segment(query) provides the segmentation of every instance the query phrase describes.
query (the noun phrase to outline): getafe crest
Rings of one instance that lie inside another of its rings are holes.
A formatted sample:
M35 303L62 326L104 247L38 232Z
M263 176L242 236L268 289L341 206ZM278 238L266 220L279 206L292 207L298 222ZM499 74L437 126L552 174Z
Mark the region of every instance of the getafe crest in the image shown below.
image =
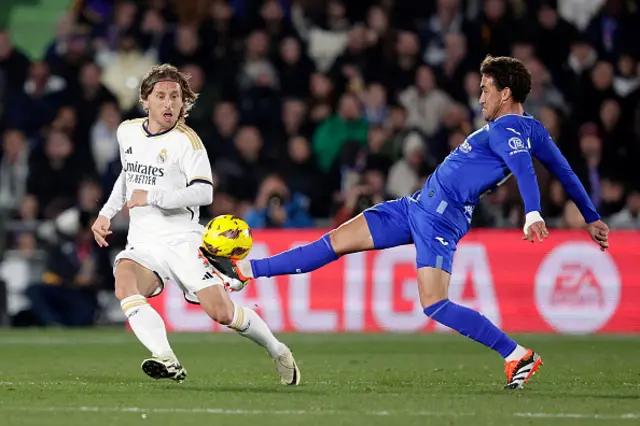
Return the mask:
M157 162L161 164L166 162L167 158L167 151L166 149L162 149L158 155L157 158Z

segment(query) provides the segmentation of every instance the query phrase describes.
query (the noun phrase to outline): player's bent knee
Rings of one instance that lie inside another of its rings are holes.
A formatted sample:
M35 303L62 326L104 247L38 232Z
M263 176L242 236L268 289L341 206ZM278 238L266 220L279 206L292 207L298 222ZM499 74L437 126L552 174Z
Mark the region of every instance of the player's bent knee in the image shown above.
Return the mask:
M436 268L425 267L418 269L418 281L420 301L423 309L447 298L448 298L448 290L450 278L450 274L444 270Z
M115 281L115 295L118 300L123 300L131 296L138 294L137 283L135 272L132 267L133 262L125 259L119 261L118 265L116 266Z
M346 254L375 249L374 243L364 214L360 214L354 218L335 229L329 232L330 242L337 256L341 256Z
M223 325L228 325L232 323L234 314L234 305L233 303L227 294L223 286L219 285L213 285L197 292L196 294L203 309L211 319Z
M158 279L155 274L133 261L128 259L121 259L116 266L115 281L115 289L114 294L118 300L122 300L132 296L140 294L146 297L151 296L162 283Z

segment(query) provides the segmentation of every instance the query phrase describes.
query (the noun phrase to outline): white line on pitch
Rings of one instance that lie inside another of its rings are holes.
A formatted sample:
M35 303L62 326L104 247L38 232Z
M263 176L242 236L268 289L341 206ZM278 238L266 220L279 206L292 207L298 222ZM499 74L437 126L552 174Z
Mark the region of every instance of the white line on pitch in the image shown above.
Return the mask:
M4 406L2 410L11 410L43 412L63 411L72 412L104 412L137 413L143 414L152 413L162 414L173 413L230 415L334 415L355 414L377 416L409 415L414 416L437 417L452 417L475 416L479 413L471 412L417 411L362 411L328 410L319 409L315 410L257 410L210 408L153 408L131 407L107 407L91 406L69 407L16 407ZM559 413L516 412L512 414L504 413L503 416L510 417L519 417L557 419L565 418L607 420L635 420L640 419L640 413L610 414Z

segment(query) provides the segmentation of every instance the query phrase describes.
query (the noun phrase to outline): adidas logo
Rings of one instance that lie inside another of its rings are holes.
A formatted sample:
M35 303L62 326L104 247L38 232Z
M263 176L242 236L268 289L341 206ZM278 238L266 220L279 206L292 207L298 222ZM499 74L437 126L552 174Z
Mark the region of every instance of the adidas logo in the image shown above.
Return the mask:
M206 272L202 279L204 281L215 278L214 277L214 275L210 272Z
M124 152L127 154L133 154L132 147L130 147Z
M241 329L237 329L237 332L241 333L245 332L249 329L251 325L251 321L249 320L246 326L247 327L245 327Z

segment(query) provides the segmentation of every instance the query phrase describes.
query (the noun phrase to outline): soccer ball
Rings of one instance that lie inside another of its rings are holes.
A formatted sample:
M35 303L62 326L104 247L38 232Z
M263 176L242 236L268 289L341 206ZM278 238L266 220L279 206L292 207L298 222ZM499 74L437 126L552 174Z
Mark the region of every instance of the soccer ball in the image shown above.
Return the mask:
M210 255L235 259L243 259L248 255L252 247L252 237L250 227L245 221L238 217L231 215L220 215L210 220L206 226L205 231L202 237L202 246Z

